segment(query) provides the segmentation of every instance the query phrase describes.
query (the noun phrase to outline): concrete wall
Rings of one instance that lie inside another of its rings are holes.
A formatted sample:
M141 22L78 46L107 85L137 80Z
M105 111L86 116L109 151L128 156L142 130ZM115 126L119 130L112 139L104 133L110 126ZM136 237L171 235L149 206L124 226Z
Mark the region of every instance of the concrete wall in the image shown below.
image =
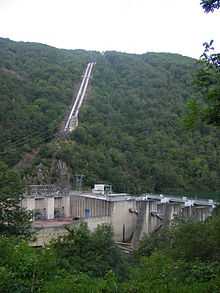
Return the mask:
M61 217L66 217L64 218L70 217L70 196L66 195L68 196L60 196L34 197L25 197L22 201L22 207L27 209L33 211L33 214L36 211L43 214L45 220L49 219L53 219L59 214L55 213L58 209L60 213L59 213Z
M128 241L132 239L135 230L137 218L137 215L134 213L129 211L136 210L136 202L137 201L133 200L131 201L117 201L113 202L113 205L111 217L111 223L113 228L115 240L120 241Z
M204 221L205 219L211 215L213 209L211 207L207 206L190 206L188 207L183 207L181 211L181 215L186 218L188 217L192 217L192 218L200 221Z
M110 216L111 212L111 204L109 201L100 199L83 197L84 196L71 196L70 199L70 216L73 218L82 218L101 217Z
M124 195L99 196L89 193L82 194L75 192L54 192L50 194L43 193L38 191L32 195L25 197L22 201L22 206L29 210L41 212L44 217L38 217L39 220L52 220L60 217L59 222L63 219L69 219L70 223L73 218L73 224L81 220L85 221L92 232L99 224L112 224L115 241L132 241L134 246L137 244L144 234L148 234L159 229L165 225L169 225L174 218L179 216L184 217L190 217L203 222L207 217L211 215L214 205L207 201L199 201L175 198L169 198L161 196L151 196L135 197ZM39 230L39 238L42 243L64 231L64 227L45 227Z
M127 241L132 239L135 230L137 218L136 214L129 211L130 210L136 210L136 204L135 200L131 201L121 201L109 202L101 200L87 199L78 198L74 197L71 201L71 216L77 218L78 216L79 220L73 221L72 225L77 224L81 221L88 223L88 227L92 232L96 229L98 225L104 224L108 224L112 225L114 236L114 240L119 241ZM37 241L32 245L39 246L47 244L50 240L66 233L64 226L54 227L45 227L37 230ZM88 207L92 208L91 217L86 218L84 211ZM99 216L100 214L104 214L104 216Z
M157 202L153 201L147 201L143 202L140 202L138 206L138 217L137 224L135 228L135 233L134 238L137 243L141 238L142 238L144 234L148 234L155 230L159 225L160 224L160 220L156 217L151 215L153 214L150 213L157 213ZM141 221L139 221L139 216L141 219Z
M65 204L63 204L64 208L64 217L68 218L71 217L70 208L70 196L68 195L67 197L66 195L63 199L63 203Z
M27 209L31 211L33 211L35 208L35 198L29 197L25 198L22 200L22 207Z
M128 201L118 201L110 202L102 200L97 199L83 198L75 196L71 198L71 216L82 219L87 223L90 230L94 231L98 225L103 224L111 224L113 229L114 235L114 239L117 241L127 241L131 240L135 230L137 218L137 214L130 212L136 210L136 200ZM91 209L91 216L86 218L85 215L85 210L87 207Z
M93 232L97 227L98 225L107 224L111 224L111 217L105 216L107 217L98 217L83 219L83 222L86 222L88 226L89 230Z
M149 234L160 229L163 226L170 225L171 221L176 217L180 217L191 218L199 221L203 221L212 214L213 207L209 206L195 206L197 205L186 206L182 203L170 202L163 203L163 202L152 201L148 201L143 201L137 203L138 216L133 239L132 240L134 246L137 246L138 242L142 239L145 234Z
M47 209L46 207L47 211L47 219L54 219L54 197L48 197L47 200Z
M36 247L40 246L44 246L48 244L51 240L56 239L60 236L62 236L68 233L64 226L61 226L57 227L45 227L40 229L36 229L36 234L34 240L30 243L31 245Z

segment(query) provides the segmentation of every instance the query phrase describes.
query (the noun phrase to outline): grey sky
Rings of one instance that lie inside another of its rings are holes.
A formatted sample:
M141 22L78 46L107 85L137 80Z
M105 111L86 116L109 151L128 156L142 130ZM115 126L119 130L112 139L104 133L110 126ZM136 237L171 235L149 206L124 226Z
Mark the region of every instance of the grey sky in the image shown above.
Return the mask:
M113 50L136 53L142 53L150 51L161 52L172 52L195 57L199 57L202 52L202 43L211 39L215 39L215 49L220 52L220 36L219 32L220 24L220 10L210 15L205 14L200 6L200 0L97 0L0 0L0 37L6 37L16 40L39 42L62 48L75 49L86 49L103 51L108 50Z

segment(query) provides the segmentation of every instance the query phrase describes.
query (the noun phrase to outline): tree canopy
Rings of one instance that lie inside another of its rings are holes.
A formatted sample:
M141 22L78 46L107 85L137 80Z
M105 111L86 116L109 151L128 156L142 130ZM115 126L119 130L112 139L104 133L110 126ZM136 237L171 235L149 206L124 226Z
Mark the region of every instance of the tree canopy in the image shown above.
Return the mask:
M11 236L15 236L23 238L30 236L31 222L30 224L31 214L21 207L21 201L23 194L23 186L21 180L19 176L16 172L9 169L4 163L0 161L0 235Z
M195 77L195 82L198 91L202 93L202 101L195 97L188 103L188 107L189 111L187 119L186 119L189 125L194 126L199 121L219 127L220 125L220 66L220 53L215 53L214 46L214 41L212 39L210 42L206 42L202 45L204 46L204 51L200 58L200 63L201 65ZM220 8L220 1L209 1L203 0L201 4L205 12L212 12L215 10Z
M171 226L166 228L166 231L158 231L146 236L142 241L140 247L133 255L125 256L113 242L110 226L99 226L94 232L90 232L85 224L69 228L69 234L53 242L44 248L32 248L25 242L0 236L0 290L4 293L21 293L30 292L37 293L71 292L88 293L93 292L97 293L106 292L113 293L166 292L192 292L196 293L219 292L220 288L220 269L219 260L220 256L219 243L220 239L219 230L220 217L218 212L203 223L190 221L186 222L181 221L173 222Z
M212 12L216 9L219 9L220 7L220 1L218 0L202 0L201 3L202 8L203 8L206 13Z
M219 191L220 156L219 139L216 128L199 124L196 129L188 131L182 122L186 101L196 93L198 100L202 102L203 90L192 87L193 76L199 66L194 59L175 54L161 53L149 53L138 55L106 51L104 55L94 52L61 50L38 44L14 42L1 38L0 55L0 97L0 112L1 126L0 155L2 160L12 166L17 165L21 168L27 183L38 183L37 171L40 164L44 173L44 183L53 183L58 181L58 175L51 171L55 159L66 161L70 176L74 182L74 174L85 174L84 187L88 188L96 182L107 182L112 184L115 191L135 193L148 192L209 195ZM97 60L88 97L80 112L80 121L79 126L66 141L55 140L54 136L70 106L73 92L77 90L85 64L92 59Z

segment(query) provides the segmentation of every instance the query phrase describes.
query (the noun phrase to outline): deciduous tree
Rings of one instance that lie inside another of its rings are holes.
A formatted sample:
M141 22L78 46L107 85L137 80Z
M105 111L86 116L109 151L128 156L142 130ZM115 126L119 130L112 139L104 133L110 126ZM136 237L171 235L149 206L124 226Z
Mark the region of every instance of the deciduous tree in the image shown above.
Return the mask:
M9 169L6 164L0 161L0 234L10 236L14 236L25 237L30 236L30 228L31 224L30 222L31 214L27 211L21 207L21 202L23 190L23 186L21 180L19 176L16 172Z

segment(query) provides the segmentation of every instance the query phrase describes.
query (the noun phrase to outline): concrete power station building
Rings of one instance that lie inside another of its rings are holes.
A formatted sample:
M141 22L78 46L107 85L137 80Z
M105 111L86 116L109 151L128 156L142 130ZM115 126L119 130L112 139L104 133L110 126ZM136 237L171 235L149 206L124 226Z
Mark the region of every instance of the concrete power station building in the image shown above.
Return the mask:
M170 196L147 194L140 196L133 196L123 193L113 193L110 185L100 184L96 184L91 192L80 192L61 189L53 185L36 185L29 186L22 202L22 206L33 212L33 226L37 233L37 240L33 245L40 246L45 245L50 240L66 233L65 225L75 225L82 221L87 223L90 230L94 230L99 224L112 224L115 241L126 242L130 242L135 246L145 233L148 234L159 229L164 225L169 225L170 221L179 216L184 217L191 217L200 221L203 221L210 216L216 204L211 200L193 200L185 197L181 198Z

